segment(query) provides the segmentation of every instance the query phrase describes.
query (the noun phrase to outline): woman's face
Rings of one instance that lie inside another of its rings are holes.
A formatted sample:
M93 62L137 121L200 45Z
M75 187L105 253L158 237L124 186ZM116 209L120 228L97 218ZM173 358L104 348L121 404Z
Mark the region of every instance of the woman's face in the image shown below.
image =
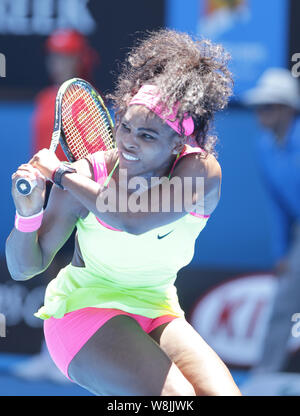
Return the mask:
M156 115L145 107L141 105L131 105L127 110L121 121L116 133L116 140L119 156L119 169L127 169L127 176L142 176L146 177L157 176L163 176L167 174L171 164L174 160L175 155L182 149L183 143L182 139L175 131Z

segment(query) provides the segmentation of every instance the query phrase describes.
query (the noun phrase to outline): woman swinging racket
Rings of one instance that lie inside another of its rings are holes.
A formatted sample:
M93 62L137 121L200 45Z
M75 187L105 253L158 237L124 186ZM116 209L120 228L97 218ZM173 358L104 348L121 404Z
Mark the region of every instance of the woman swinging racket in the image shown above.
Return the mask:
M50 178L61 163L51 151L43 149L13 174L13 196L17 212L15 226L6 243L7 262L12 277L17 280L26 280L44 271L76 227L77 234L73 259L47 287L44 305L36 314L44 323L45 338L51 356L58 367L67 377L97 395L155 395L168 396L203 395L241 395L224 363L185 319L183 311L180 306L174 284L178 270L189 263L193 257L195 241L218 203L220 191L221 169L213 154L214 142L207 132L215 112L224 108L231 94L232 80L227 67L228 57L221 47L205 40L194 40L189 35L169 30L162 30L149 34L133 48L118 80L116 89L112 97L117 111L115 137L117 148L92 154L72 164L73 171L66 171L55 180L46 210L42 212L45 190L45 178ZM37 185L29 196L17 194L14 185L18 178L36 178ZM139 198L144 204L141 210L129 208L136 195L128 183L133 179L142 179L147 186L139 187ZM100 209L114 191L116 201L121 193L127 197L126 210L118 202L115 209ZM195 185L199 177L204 179L204 194ZM178 202L183 200L178 189L189 198L178 209ZM167 197L170 209L163 209ZM177 188L172 181L174 177L177 181Z

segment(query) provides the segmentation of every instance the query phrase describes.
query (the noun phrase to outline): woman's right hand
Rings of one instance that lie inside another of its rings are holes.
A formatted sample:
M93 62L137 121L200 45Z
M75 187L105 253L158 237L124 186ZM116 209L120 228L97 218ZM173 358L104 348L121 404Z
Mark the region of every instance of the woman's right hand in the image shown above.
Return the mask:
M38 213L42 210L44 203L45 199L46 179L40 172L40 171L29 164L22 164L18 169L12 176L12 195L17 212L22 216L31 216ZM24 195L20 194L16 188L16 181L20 178L25 178L31 180L36 180L37 184L29 195Z

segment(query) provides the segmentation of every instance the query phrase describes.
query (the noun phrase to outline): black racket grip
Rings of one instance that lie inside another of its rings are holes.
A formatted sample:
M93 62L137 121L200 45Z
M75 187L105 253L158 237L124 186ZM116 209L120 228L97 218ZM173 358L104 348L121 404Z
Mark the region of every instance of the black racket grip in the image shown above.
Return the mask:
M20 178L16 181L16 185L15 185L18 192L23 195L29 195L37 184L37 181L35 180L29 180L24 178Z

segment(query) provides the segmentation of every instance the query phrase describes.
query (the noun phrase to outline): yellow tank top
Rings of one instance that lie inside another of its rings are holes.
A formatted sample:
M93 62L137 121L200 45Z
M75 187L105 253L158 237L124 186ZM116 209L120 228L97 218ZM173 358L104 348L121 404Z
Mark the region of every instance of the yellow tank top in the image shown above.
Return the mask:
M205 227L208 217L189 214L169 224L151 230L139 235L135 235L113 229L99 220L93 213L89 213L85 219L79 219L76 224L78 241L85 267L76 267L70 264L61 270L56 277L47 286L44 304L35 315L43 320L51 317L60 318L66 313L85 307L114 308L152 318L167 314L182 317L184 313L179 304L175 282L178 270L190 263L193 257L195 241L201 231ZM103 152L97 152L93 157L95 180L103 181L107 176ZM199 148L186 148L182 152L181 157L188 153L203 151Z

